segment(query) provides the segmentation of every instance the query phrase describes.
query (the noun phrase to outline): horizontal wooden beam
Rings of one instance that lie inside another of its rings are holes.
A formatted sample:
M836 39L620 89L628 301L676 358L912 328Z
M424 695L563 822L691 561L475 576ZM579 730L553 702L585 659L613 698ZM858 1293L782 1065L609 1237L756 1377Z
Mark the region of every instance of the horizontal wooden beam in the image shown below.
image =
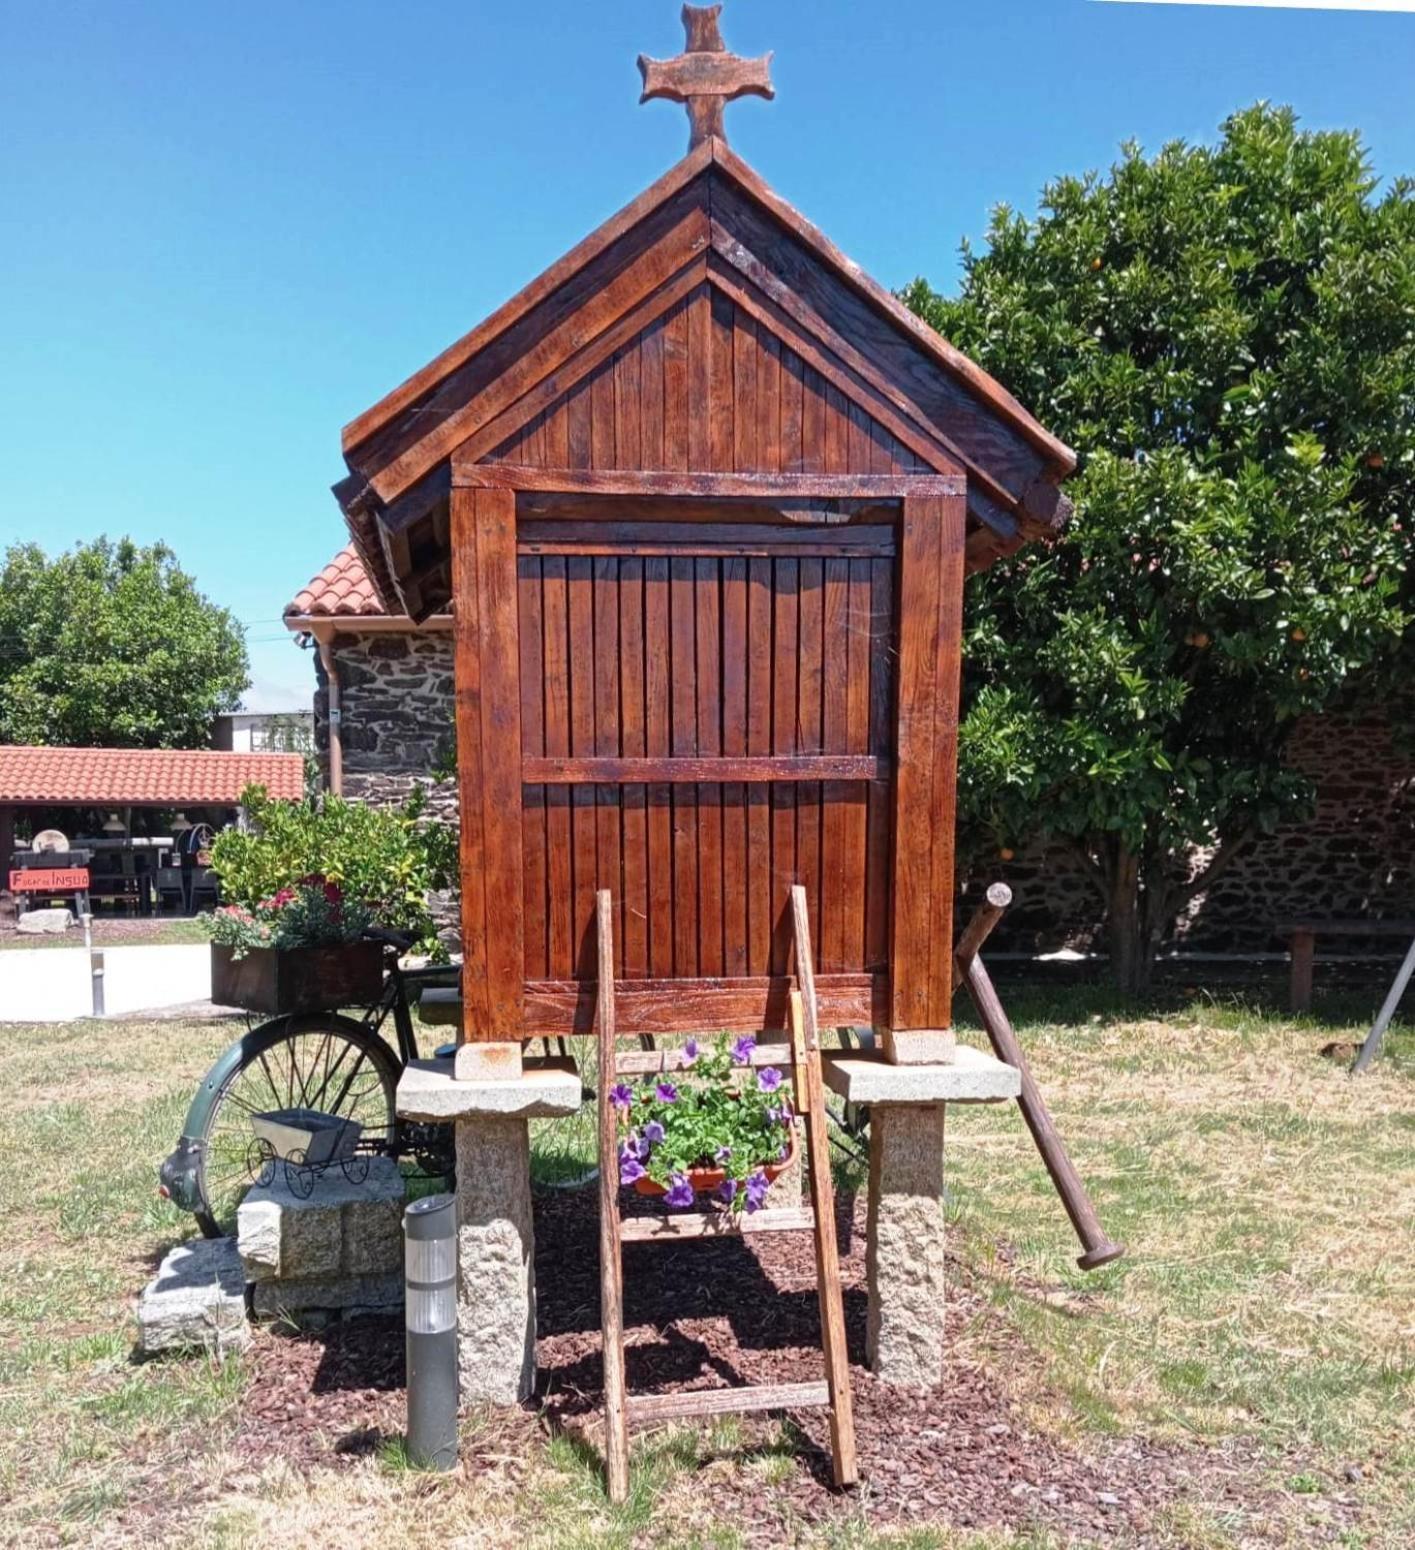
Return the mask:
M707 782L750 783L828 781L872 781L888 778L889 762L873 755L763 756L740 757L529 757L522 760L522 783L530 785L610 784L699 784Z
M475 461L457 454L453 462L453 487L629 497L634 496L763 500L793 499L894 500L910 497L940 497L966 494L965 475L924 473L895 474L736 473L554 469Z
M735 1215L727 1211L673 1216L626 1216L621 1220L620 1235L622 1241L662 1242L680 1240L749 1236L787 1231L812 1231L815 1224L814 1211L805 1207L783 1207Z
M668 1395L631 1397L627 1401L627 1418L631 1425L642 1426L658 1424L682 1418L825 1406L830 1403L827 1383L823 1380L818 1382L794 1383L692 1391Z
M796 981L788 976L710 979L619 980L616 985L616 1019L619 1036L627 1038L643 1034L701 1033L705 1029L756 1033L789 1027L789 995ZM596 987L594 980L526 981L524 1039L595 1033ZM818 1017L823 1026L887 1026L889 1016L888 978L884 973L817 974Z
M641 1050L624 1052L616 1057L616 1073L626 1075L647 1075L687 1069L689 1064L682 1047L665 1050ZM794 1066L795 1058L791 1046L786 1044L757 1044L745 1066L733 1066L734 1071L777 1066Z

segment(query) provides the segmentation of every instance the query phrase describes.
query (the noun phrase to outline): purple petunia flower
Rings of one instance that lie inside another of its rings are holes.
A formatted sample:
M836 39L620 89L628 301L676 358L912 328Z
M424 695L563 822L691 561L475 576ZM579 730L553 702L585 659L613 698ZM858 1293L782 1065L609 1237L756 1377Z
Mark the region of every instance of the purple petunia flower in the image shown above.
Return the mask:
M652 1144L647 1138L647 1134L637 1136L635 1143L635 1155L642 1161L647 1161L651 1155L653 1148Z
M764 1203L769 1184L764 1172L759 1170L751 1175L746 1182L745 1193L746 1210L750 1213L757 1211Z
M666 1133L664 1126L656 1120L650 1120L643 1128L643 1139L651 1148L665 1141Z
M780 1069L768 1067L759 1071L757 1075L758 1086L762 1090L769 1093L774 1092L780 1087L783 1078Z
M633 1094L632 1090L627 1084L619 1083L611 1089L610 1097L611 1103L625 1114L627 1114L632 1104Z
M669 1188L664 1198L666 1206L673 1209L682 1209L691 1207L694 1203L695 1197L691 1184L685 1175L679 1173L672 1176Z
M715 1156L716 1160L720 1162L725 1162L731 1159L733 1154L731 1146L722 1146L717 1149Z
M620 1182L622 1186L628 1186L645 1176L645 1170L642 1163L637 1156L631 1154L621 1155L620 1164Z
M738 1189L738 1183L735 1179L727 1178L718 1187L717 1194L722 1201L730 1205L735 1199Z
M701 1053L700 1048L696 1039L689 1039L683 1047L683 1058L685 1066L691 1066L697 1061Z
M732 1056L733 1062L739 1065L748 1064L756 1048L756 1039L749 1035L742 1035L735 1041L732 1050Z
M666 1081L661 1081L656 1084L655 1093L657 1100L666 1104L674 1104L678 1098L678 1091L675 1085Z
M783 1122L784 1117L783 1110L777 1107L767 1107L764 1111L764 1117L769 1125L774 1126Z

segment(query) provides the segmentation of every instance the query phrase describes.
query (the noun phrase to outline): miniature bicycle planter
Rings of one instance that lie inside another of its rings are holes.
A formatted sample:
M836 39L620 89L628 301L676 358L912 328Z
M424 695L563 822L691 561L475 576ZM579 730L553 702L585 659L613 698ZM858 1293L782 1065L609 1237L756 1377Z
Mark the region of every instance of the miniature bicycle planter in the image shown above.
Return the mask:
M363 1127L359 1122L311 1109L298 1107L257 1113L250 1118L254 1135L248 1156L248 1170L254 1183L268 1188L281 1168L290 1191L301 1199L309 1198L319 1177L337 1166L348 1183L361 1184L368 1178L369 1156L357 1150Z

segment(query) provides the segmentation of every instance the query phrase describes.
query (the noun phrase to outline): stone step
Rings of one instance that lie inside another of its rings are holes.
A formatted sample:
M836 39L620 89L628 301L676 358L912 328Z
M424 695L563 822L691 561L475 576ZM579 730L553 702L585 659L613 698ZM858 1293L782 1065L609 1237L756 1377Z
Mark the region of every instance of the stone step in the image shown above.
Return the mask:
M243 1347L250 1339L245 1297L246 1277L235 1239L195 1239L177 1246L168 1253L156 1275L141 1294L137 1314L139 1330L138 1350L144 1356L175 1350L207 1350L220 1354Z

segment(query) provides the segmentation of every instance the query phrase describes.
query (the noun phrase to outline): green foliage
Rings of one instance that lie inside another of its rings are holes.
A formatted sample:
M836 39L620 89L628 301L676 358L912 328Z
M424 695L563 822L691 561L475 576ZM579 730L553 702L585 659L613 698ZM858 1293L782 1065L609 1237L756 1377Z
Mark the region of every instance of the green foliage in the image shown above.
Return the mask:
M272 900L289 891L302 896L302 883L314 876L338 887L343 908L382 928L414 933L420 950L442 955L428 905L429 892L446 887L455 864L455 836L441 823L427 818L420 794L397 810L377 808L328 794L316 802L272 801L262 787L252 786L241 795L252 824L248 830L224 829L212 844L212 866L221 881L223 901L262 920ZM291 899L281 909L286 913L299 901Z
M115 542L102 538L50 560L36 544L11 546L0 572L0 742L61 746L199 747L209 745L212 717L235 708L250 679L243 631L229 613L206 600L164 544L141 547L126 539Z
M1198 880L1188 877L1191 846L1235 847L1304 810L1311 785L1281 762L1296 717L1335 706L1370 669L1393 662L1410 617L1407 516L1415 490L1415 198L1406 180L1379 196L1356 134L1299 132L1293 113L1260 105L1228 119L1216 147L1168 146L1151 159L1130 145L1107 176L1065 177L1047 188L1036 220L998 210L983 255L966 251L962 295L944 299L919 280L905 293L908 304L997 376L1080 455L1073 524L1053 550L1026 549L970 586L960 802L970 845L1010 845L1039 832L1076 842L1112 909L1142 933L1134 947L1144 961Z

